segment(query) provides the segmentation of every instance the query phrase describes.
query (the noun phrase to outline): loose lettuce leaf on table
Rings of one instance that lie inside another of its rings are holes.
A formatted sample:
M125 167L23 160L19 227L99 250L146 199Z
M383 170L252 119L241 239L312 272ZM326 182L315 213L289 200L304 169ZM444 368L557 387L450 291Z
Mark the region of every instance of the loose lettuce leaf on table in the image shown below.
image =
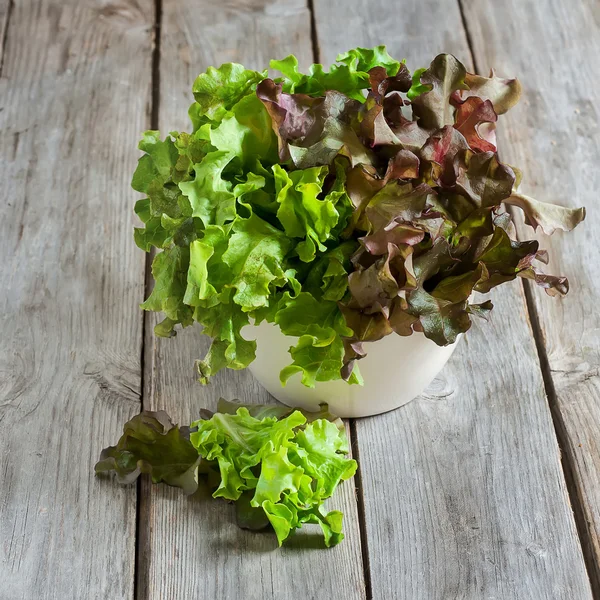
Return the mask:
M208 420L216 413L229 414L235 414L239 408L245 408L252 417L261 420L266 417L274 417L280 419L288 416L295 411L300 411L306 419L307 424L319 419L325 419L335 424L340 431L340 438L346 442L339 448L348 454L349 448L345 434L345 427L343 421L338 417L329 411L328 405L325 403L320 404L318 411L308 411L297 408L293 408L280 404L246 404L235 401L229 401L221 397L217 404L216 411L202 410L201 415L203 419Z
M119 483L131 483L142 473L150 474L154 483L164 482L191 494L198 489L198 473L208 475L208 484L213 490L213 496L235 502L238 524L243 528L257 530L271 524L280 545L297 529L305 523L316 523L321 526L326 547L332 546L342 541L342 513L338 511L323 512L323 503L333 495L339 483L353 476L357 467L356 461L346 457L349 448L343 423L323 405L318 412L311 413L278 405L245 405L221 399L216 412L203 411L203 418L193 423L191 428L174 426L165 412L145 411L128 422L117 445L103 450L95 469L97 474L115 472Z
M193 425L198 430L191 435L191 441L205 459L217 463L222 479L213 496L238 501L245 492L252 491L253 495L249 502L251 507L262 509L274 529L280 544L296 529L304 523L317 523L322 527L326 546L337 544L343 537L341 530L341 513L334 511L327 513L322 512L323 501L332 495L340 482L351 477L357 468L354 460L345 458L348 448L344 432L333 422L320 418L309 423L300 410L273 416L263 416L275 411L256 409L259 419L252 416L247 408L241 407L233 414L216 412L209 420L196 421Z
M187 494L193 494L198 486L198 469L201 459L191 442L189 428L175 426L164 411L145 411L127 422L124 427L124 433L116 445L103 450L94 471L99 474L114 471L120 483L130 484L142 473L150 474L154 483L164 482L172 486L179 487Z

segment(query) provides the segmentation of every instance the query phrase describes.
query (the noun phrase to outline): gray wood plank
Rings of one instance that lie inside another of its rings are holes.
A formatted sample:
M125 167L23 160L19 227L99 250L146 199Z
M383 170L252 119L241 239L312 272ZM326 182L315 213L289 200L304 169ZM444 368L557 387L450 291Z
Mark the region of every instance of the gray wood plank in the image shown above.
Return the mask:
M432 600L450 598L555 599L592 598L560 464L559 450L544 392L541 373L520 284L514 282L493 294L495 310L490 324L475 323L445 370L423 397L396 411L379 417L357 421L359 458L361 465L372 589L374 599ZM388 2L335 2L316 0L317 31L323 62L330 62L341 49L386 43L393 56L406 57L410 68L425 66L440 50L453 52L469 65L469 53L458 7L455 3L397 2L392 11ZM350 15L347 27L338 27L341 8ZM534 105L529 112L529 119L537 123L537 111ZM389 15L369 28L375 15Z
M600 444L600 314L596 307L600 291L600 249L595 241L600 233L600 215L597 209L597 191L600 187L600 173L596 165L600 152L600 66L594 58L600 55L599 4L591 1L573 4L563 0L543 0L525 3L514 0L499 4L485 0L478 2L465 1L465 14L479 63L496 65L502 72L518 74L524 87L522 104L506 115L504 132L501 137L507 161L524 167L523 191L538 198L570 206L583 205L589 207L586 221L572 233L539 238L542 246L550 251L552 271L569 275L572 290L563 301L553 301L541 290L534 290L533 298L539 318L555 395L554 402L565 449L565 459L569 461L584 513L583 524L587 531L596 585L600 586L600 464L598 452ZM531 237L531 228L522 226L520 232Z
M2 75L3 61L6 37L7 35L9 22L13 7L11 0L2 0L0 3L0 76Z
M131 599L133 595L136 492L96 479L92 469L102 447L118 438L124 421L140 410L142 320L137 305L143 294L143 258L135 249L131 234L133 224L129 186L138 135L145 125L151 73L150 64L152 3L145 0L109 6L101 2L16 1L8 27L0 89L0 178L3 186L0 207L0 331L0 597L4 599Z
M345 598L349 600L364 598L365 593L354 482L346 481L330 504L344 511L346 539L335 548L324 550L315 529L305 528L279 551L273 534L246 532L237 527L232 506L200 494L187 499L177 490L144 485L141 519L140 597L152 600L193 597L222 599L242 597L250 599ZM228 61L238 61L250 68L265 68L270 58L282 58L293 51L305 67L312 62L309 13L303 0L214 3L175 0L164 2L161 45L161 85L160 124L164 131L189 128L186 117L191 97L191 86L197 74L209 66ZM207 341L196 328L187 328L173 340L154 339L151 332L155 319L151 318L146 330L150 331L146 362L147 407L165 410L182 424L196 418L201 407L214 408L219 397L237 398L245 402L273 401L248 372L227 372L217 375L205 389L197 381L192 362L207 350Z

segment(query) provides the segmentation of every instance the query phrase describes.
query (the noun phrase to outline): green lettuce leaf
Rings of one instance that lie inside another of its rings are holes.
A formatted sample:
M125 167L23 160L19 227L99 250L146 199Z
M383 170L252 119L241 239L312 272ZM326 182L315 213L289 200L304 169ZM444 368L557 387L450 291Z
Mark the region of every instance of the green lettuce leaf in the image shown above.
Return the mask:
M296 373L302 373L302 383L313 388L316 381L326 381L338 378L343 362L343 338L353 334L347 326L337 303L323 298L319 300L307 292L302 292L295 297L285 294L275 315L274 321L285 335L299 338L296 346L290 348L293 363L281 371L280 378L283 385Z
M280 376L281 384L285 386L290 377L298 373L302 375L301 380L302 384L311 388L315 387L316 382L338 379L343 365L344 351L343 341L338 337L333 338L328 344L324 345L315 342L315 337L311 335L302 335L296 345L289 350L294 363L282 369Z
M277 216L284 228L286 234L291 238L305 238L304 242L299 243L296 247L300 259L306 262L311 262L315 257L316 249L326 251L324 244L330 237L331 232L339 222L340 214L336 208L338 197L330 195L322 199L318 197L322 192L324 181L329 171L328 167L315 167L289 172L275 164L273 168L275 180L278 207Z
M237 218L233 225L228 247L222 258L223 262L230 267L232 278L228 284L236 290L233 300L244 309L248 311L268 304L268 299L274 286L283 286L287 280L286 273L283 269L283 261L291 246L291 240L280 231L253 213L248 219Z
M235 370L245 369L254 359L256 351L256 341L243 338L241 331L249 322L248 314L232 301L228 301L208 308L200 308L195 310L195 318L203 327L203 333L212 338L212 343L204 359L197 360L195 364L201 383L207 384L212 376L225 367Z
M252 168L258 155L261 160L273 163L277 161L277 141L272 129L269 115L263 104L256 95L252 94L244 97L233 107L231 111L225 114L218 126L210 131L210 139L212 146L221 151L227 152L240 158L245 167Z
M256 419L261 420L266 417L274 417L278 419L286 417L297 411L301 412L304 416L308 424L319 419L325 419L335 424L340 432L340 446L339 450L345 453L349 453L349 448L345 434L345 426L342 420L338 417L330 412L327 404L323 403L319 405L319 410L314 412L308 411L298 408L293 408L280 404L246 404L235 401L229 401L221 397L217 404L217 408L214 412L206 410L202 411L202 417L206 420L210 419L215 413L232 414L236 414L237 410L242 407L248 410L249 414Z
M235 63L225 63L217 69L210 67L196 78L192 89L196 105L195 114L199 116L204 116L214 121L220 121L230 109L244 97L252 93L258 83L266 77L266 71L261 73L245 69L242 65Z
M341 513L335 512L326 514L322 512L322 503L332 495L340 482L353 476L356 469L356 462L343 456L348 450L345 434L336 424L320 418L308 423L305 416L299 411L271 416L272 410L257 409L253 410L260 418L253 416L246 407L238 407L235 413L216 413L206 420L197 421L192 425L198 429L191 436L191 440L201 456L218 466L221 481L212 495L238 502L248 490L253 493L248 505L263 510L277 536L280 545L296 529L304 523L319 523L323 531L326 546L334 545L343 539L341 528Z
M146 131L137 147L145 153L139 160L137 167L133 175L131 185L134 190L147 194L149 186L155 179L159 178L165 182L170 176L171 170L175 165L178 159L179 154L172 140L168 137L163 141L160 140L160 133L157 131Z
M362 72L368 72L375 67L381 67L385 68L387 75L392 76L396 75L400 69L401 63L390 56L387 51L385 45L382 45L369 49L359 47L337 55L336 61L345 64L355 71Z
M320 96L329 91L337 91L357 101L363 101L364 97L362 91L368 87L369 83L368 73L357 70L346 64L338 65L332 65L328 72L319 64L312 65L307 74L303 74L298 71L298 63L296 57L290 55L284 59L271 61L270 67L280 71L284 77L276 81L282 85L283 92L302 94L313 96Z
M214 224L221 225L236 218L236 199L232 190L233 186L230 181L223 179L223 172L235 156L232 152L224 151L215 151L207 154L200 163L194 165L195 176L193 180L179 183L179 189L189 200L193 216L201 219L205 227Z
M166 328L158 326L155 333L164 337L169 337L175 334L174 327L178 323L185 327L192 324L193 309L184 303L184 297L187 285L187 275L190 253L188 248L174 246L156 255L152 264L152 274L155 280L154 288L146 301L140 305L143 309L164 313L168 322Z
M168 232L162 227L161 218L152 216L150 209L150 202L149 197L136 202L134 210L144 225L143 228L134 227L134 239L137 246L146 252L150 252L152 247L161 248L168 246L167 241L170 237Z

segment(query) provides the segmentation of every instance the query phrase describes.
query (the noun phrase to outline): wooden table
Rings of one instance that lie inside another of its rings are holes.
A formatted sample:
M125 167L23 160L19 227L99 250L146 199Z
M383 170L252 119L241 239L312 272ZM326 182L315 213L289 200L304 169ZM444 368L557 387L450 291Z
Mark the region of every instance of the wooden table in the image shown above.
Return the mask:
M37 599L227 599L586 600L600 597L600 242L599 190L600 6L596 0L344 0L161 0L0 0L0 309L0 600ZM278 551L273 536L238 530L230 505L158 486L121 487L94 477L92 469L102 447L118 439L123 422L142 409L165 409L180 422L187 422L221 395L252 402L267 399L248 372L225 373L206 389L195 383L191 362L207 347L196 329L183 332L175 341L153 337L153 318L138 309L147 287L148 262L132 240L134 194L128 184L137 159L136 142L144 128L184 129L193 77L209 65L234 60L256 69L293 51L304 66L316 60L329 64L340 50L383 43L413 68L427 64L438 51L452 52L483 75L493 65L501 74L518 75L524 85L524 101L501 121L502 159L525 168L523 189L542 199L588 207L588 220L572 234L542 240L552 257L554 271L570 275L572 290L564 300L551 299L539 290L514 281L494 293L496 308L490 325L476 323L443 373L422 397L394 413L350 423L353 449L360 462L360 476L346 483L332 504L345 510L346 541L327 551L309 530Z

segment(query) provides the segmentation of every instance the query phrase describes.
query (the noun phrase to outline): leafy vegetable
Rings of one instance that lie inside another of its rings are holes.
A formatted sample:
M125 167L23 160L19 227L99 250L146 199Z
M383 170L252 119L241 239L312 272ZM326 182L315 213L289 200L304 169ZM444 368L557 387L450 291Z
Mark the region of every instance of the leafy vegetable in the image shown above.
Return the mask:
M156 328L157 335L172 336L179 327L198 322L214 340L207 355L196 363L203 384L222 368L244 369L255 358L256 344L243 338L241 328L267 319L290 337L290 364L280 374L282 384L298 376L306 386L342 377L352 383L362 382L355 362L365 355L363 344L390 335L423 334L440 345L449 344L470 328L472 315L487 316L492 303L470 304L473 291L486 292L517 277L530 279L553 295L568 292L567 279L542 273L538 265L546 258L537 241L513 240L509 205L524 211L526 223L551 235L556 229L570 230L585 218L585 210L552 205L517 192L521 173L498 159L496 133L497 119L517 102L522 88L517 80L471 74L455 57L441 53L429 66L412 72L380 46L371 49L357 48L341 54L329 70L317 64L302 73L294 55L270 63L282 75L273 79L232 62L199 75L193 86L194 102L190 108L191 132L173 132L163 140L157 132L145 132L139 146L144 153L133 176L132 187L145 195L134 207L144 226L135 230L135 241L145 252L158 247L152 270L156 284L143 309L164 312L165 318Z
M121 483L132 483L142 472L150 473L155 483L162 482L182 488L185 493L194 493L198 486L198 472L208 475L208 484L214 488L213 497L236 502L238 521L243 528L259 529L271 524L280 546L293 531L306 523L320 524L327 547L342 541L342 513L338 511L322 512L323 502L333 495L338 484L354 475L357 466L355 461L345 456L349 451L343 423L323 406L318 413L307 413L278 405L242 405L221 400L216 414L205 411L203 418L193 423L192 429L175 427L164 412L146 411L130 420L124 427L124 434L116 446L104 449L96 466L96 473L114 471Z
M124 427L124 433L117 444L103 450L95 468L96 473L115 472L120 483L130 484L142 473L150 474L154 483L163 482L183 489L186 494L194 493L198 485L198 470L200 458L190 441L189 428L180 428L174 425L164 411L145 411L127 422Z

